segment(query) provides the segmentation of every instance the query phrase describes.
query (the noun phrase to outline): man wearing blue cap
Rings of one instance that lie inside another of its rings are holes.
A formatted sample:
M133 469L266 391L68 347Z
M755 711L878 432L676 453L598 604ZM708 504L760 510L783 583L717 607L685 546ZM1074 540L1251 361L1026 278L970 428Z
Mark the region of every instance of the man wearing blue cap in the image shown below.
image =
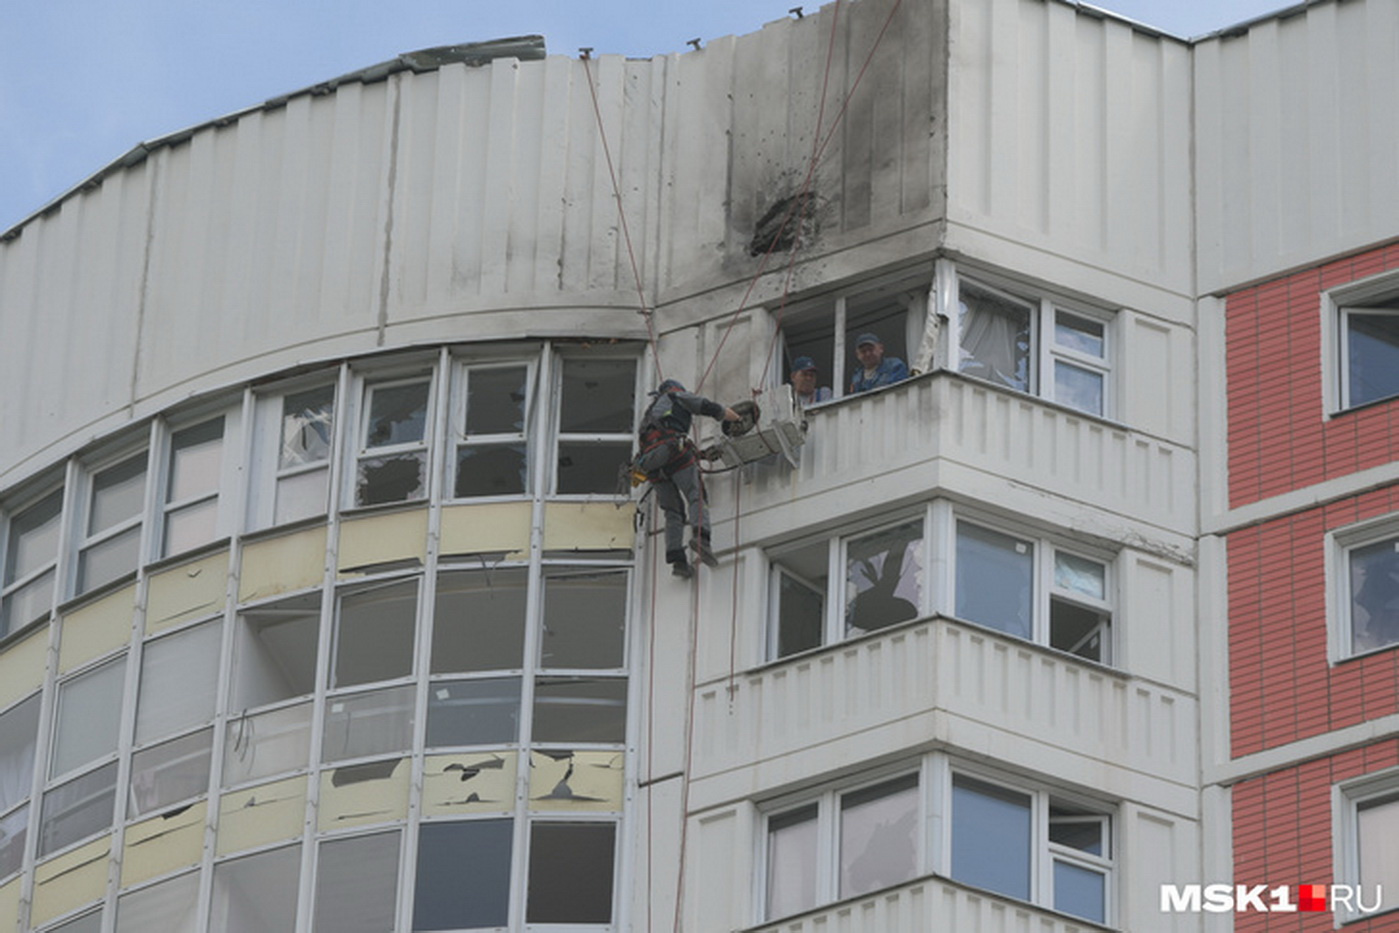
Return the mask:
M818 373L817 366L810 356L799 356L793 363L790 378L797 400L803 407L830 400L832 396L831 387L817 387Z
M715 566L717 562L710 545L710 521L697 465L697 454L688 437L694 415L698 414L725 421L737 421L741 418L734 410L697 394L687 392L679 380L665 379L653 394L654 399L644 415L640 430L640 451L636 463L653 485L660 506L666 517L666 559L676 577L689 578L693 574L684 550L684 531L687 513L695 531L691 545L706 565Z
M852 378L850 389L851 394L867 391L879 387L890 385L908 378L910 374L904 361L894 357L884 358L884 344L877 335L867 332L862 334L856 339L855 352L862 368L856 370Z

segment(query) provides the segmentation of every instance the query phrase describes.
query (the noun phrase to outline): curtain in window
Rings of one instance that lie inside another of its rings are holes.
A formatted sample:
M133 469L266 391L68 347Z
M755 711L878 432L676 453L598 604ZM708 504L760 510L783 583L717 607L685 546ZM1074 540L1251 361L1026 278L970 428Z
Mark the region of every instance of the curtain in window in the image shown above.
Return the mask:
M1029 391L1030 312L1029 308L964 284L961 288L960 314L961 348L960 371L996 382L1020 391Z

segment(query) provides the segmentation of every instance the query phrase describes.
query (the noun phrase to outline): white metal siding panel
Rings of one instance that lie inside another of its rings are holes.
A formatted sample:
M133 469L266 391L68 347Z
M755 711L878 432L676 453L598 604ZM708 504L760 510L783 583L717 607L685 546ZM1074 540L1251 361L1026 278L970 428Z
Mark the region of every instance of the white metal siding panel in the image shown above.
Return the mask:
M1387 0L1355 0L1313 5L1293 16L1260 22L1242 36L1210 39L1195 47L1198 170L1199 290L1203 293L1223 291L1292 267L1399 235L1399 113L1394 92L1399 83L1399 6Z
M953 5L950 45L948 220L1187 294L1190 289L1189 49L1180 42L1143 35L1122 22L1087 16L1066 5L1038 0L964 0Z

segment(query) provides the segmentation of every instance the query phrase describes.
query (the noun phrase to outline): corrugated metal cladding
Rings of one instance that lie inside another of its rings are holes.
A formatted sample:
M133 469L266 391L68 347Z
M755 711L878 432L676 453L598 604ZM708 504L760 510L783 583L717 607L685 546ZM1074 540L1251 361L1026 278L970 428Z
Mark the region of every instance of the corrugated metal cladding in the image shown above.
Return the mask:
M1222 292L1283 270L1394 237L1399 209L1399 112L1393 106L1393 90L1399 83L1399 4L1389 0L1311 4L1295 15L1258 22L1241 35L1213 38L1195 46L1198 171L1199 292Z
M532 63L502 58L477 69L453 64L425 74L401 72L376 83L345 82L326 96L304 94L199 131L68 199L0 249L0 476L56 443L61 448L209 387L233 383L299 362L413 340L569 332L641 335L637 298L582 61L558 57ZM669 301L750 278L759 261L748 253L755 218L798 188L811 153L834 10L777 23L749 37L719 39L701 51L638 62L608 55L590 64L649 300ZM941 0L905 0L879 40L897 0L862 0L840 7L824 124L829 128L869 50L879 47L825 154L815 185L820 208L819 249L930 222L939 189L934 136L942 70L934 61L946 8ZM529 308L529 319L483 312Z

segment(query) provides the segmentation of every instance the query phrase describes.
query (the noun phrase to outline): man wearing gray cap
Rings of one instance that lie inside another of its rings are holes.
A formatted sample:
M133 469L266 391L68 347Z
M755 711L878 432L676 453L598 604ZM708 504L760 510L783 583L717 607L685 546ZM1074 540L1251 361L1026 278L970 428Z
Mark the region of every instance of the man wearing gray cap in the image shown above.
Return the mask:
M884 358L884 346L878 335L867 332L862 334L856 339L855 352L862 368L856 370L852 378L850 389L851 394L857 393L892 384L908 378L910 374L905 363L896 357Z
M791 383L799 404L806 406L830 400L832 396L831 387L817 387L818 367L811 356L800 356L794 360L790 375Z

